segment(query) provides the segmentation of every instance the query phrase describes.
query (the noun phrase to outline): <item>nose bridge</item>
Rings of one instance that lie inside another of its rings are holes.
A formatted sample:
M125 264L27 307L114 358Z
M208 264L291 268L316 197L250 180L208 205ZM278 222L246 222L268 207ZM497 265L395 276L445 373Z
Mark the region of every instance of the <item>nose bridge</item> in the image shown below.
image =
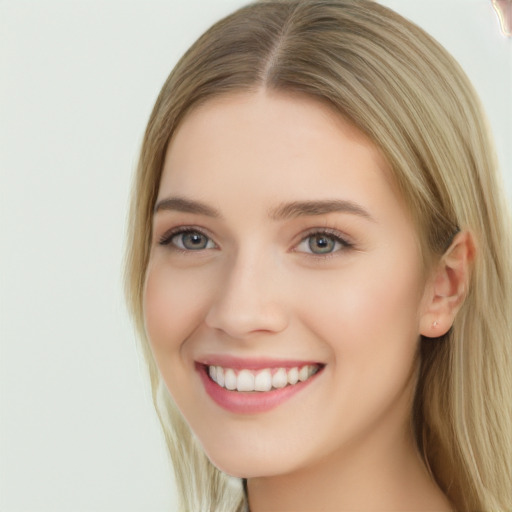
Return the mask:
M287 324L286 306L282 301L280 285L281 278L278 260L269 250L255 250L254 245L237 251L232 258L226 258L218 289L207 315L206 321L209 326L223 331L230 336L236 338L242 338L256 331L278 332L284 329Z

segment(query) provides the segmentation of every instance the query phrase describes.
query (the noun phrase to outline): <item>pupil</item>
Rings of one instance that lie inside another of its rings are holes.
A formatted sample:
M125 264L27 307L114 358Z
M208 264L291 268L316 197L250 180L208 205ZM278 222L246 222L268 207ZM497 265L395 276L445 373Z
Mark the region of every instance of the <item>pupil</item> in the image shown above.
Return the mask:
M332 251L334 247L334 241L331 239L323 235L319 235L317 236L313 236L310 240L309 245L311 250L315 253L327 253Z
M183 245L188 248L199 249L206 247L207 242L205 237L203 235L196 233L188 233L183 238Z

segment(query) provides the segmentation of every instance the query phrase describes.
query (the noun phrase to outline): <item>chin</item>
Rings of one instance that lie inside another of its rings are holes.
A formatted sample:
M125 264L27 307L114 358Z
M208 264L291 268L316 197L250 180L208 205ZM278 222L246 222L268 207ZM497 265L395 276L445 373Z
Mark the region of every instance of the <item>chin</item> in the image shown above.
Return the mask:
M239 450L233 447L227 452L219 453L217 449L206 451L207 456L214 466L223 472L233 477L240 478L251 479L250 478L274 476L287 473L291 471L291 467L290 460L286 458L284 454L274 455L270 453L265 454L252 452L248 450ZM288 462L284 463L285 459Z

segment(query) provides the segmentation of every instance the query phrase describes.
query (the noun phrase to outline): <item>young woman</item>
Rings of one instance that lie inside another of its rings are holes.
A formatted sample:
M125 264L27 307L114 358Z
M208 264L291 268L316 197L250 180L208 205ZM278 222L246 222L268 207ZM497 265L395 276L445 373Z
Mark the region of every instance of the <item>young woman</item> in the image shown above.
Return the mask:
M184 511L347 511L478 511L512 510L511 283L511 238L493 153L478 100L460 67L431 37L390 10L368 0L279 0L253 3L216 24L194 44L172 72L160 93L147 127L134 189L127 269L128 298L141 336L151 378L154 399L173 461Z

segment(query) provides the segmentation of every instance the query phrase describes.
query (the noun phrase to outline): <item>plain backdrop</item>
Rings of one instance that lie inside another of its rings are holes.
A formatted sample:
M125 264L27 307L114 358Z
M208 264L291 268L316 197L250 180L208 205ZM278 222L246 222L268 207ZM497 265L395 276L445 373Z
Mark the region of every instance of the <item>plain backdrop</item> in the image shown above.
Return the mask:
M7 512L131 512L155 512L176 510L175 491L163 441L151 403L148 385L122 295L121 274L128 194L145 124L160 87L179 56L214 21L245 2L233 0L0 0L0 415L0 510ZM425 28L448 48L462 64L479 92L490 119L506 180L507 194L512 199L512 41L502 35L490 0L386 0L382 1Z

